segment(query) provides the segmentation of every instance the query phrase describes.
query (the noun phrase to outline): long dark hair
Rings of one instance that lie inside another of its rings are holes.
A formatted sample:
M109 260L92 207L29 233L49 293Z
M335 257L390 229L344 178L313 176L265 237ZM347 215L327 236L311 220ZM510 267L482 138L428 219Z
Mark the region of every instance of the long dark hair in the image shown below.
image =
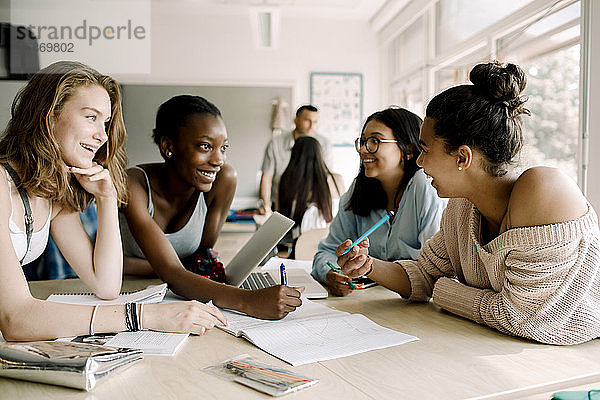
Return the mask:
M523 105L527 98L520 96L526 85L526 77L521 68L514 64L501 64L496 62L475 65L470 74L470 79L473 85L461 85L448 89L434 97L427 106L426 117L434 119L434 135L443 139L446 152L451 153L464 144L478 149L485 156L485 169L491 176L501 176L507 173L507 166L511 164L523 145L521 114L529 115L529 111Z
M296 225L300 224L309 203L315 203L323 218L330 223L332 219L332 198L327 179L332 176L323 159L320 143L315 138L308 136L301 136L296 140L292 149L290 161L280 179L278 197L279 212L293 219ZM334 178L333 180L337 190L337 185Z
M397 189L394 199L397 203L403 190L419 168L416 163L418 155L418 142L422 119L413 113L403 108L389 108L370 115L365 122L361 132L362 136L368 123L373 120L380 122L392 130L397 145L403 154L404 164L404 176ZM360 216L368 216L373 209L386 209L388 201L387 195L380 181L375 178L366 177L364 168L362 164L355 180L353 192L345 208Z

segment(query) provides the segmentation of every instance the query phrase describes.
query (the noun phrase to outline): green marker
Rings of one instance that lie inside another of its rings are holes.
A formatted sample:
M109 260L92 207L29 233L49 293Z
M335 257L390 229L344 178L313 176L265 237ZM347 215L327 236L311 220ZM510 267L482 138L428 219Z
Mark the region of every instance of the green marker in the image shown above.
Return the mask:
M329 261L327 261L327 264L331 269L339 274L344 275L340 269ZM356 289L356 287L352 282L348 282L348 284L352 289Z

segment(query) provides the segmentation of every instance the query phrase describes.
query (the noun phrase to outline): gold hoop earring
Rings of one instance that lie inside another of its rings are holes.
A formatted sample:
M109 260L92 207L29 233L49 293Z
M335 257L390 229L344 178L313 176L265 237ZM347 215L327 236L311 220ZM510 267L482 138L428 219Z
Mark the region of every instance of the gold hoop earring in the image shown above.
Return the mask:
M173 153L171 151L167 151L166 156L168 157L166 158L171 158L171 157Z

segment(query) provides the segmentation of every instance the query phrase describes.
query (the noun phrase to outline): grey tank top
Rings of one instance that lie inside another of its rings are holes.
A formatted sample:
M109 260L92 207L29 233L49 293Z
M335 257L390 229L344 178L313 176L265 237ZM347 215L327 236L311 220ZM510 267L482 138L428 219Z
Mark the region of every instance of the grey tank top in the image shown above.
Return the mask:
M205 220L207 212L207 208L203 193L200 193L196 206L189 220L179 231L165 234L167 238L180 258L184 258L191 255L199 248L202 237ZM123 213L119 213L119 221L123 247L124 256L128 256L142 258L146 258L130 231L126 218ZM146 182L148 197L148 212L153 218L154 212L149 179L143 168L137 166L133 168L139 169L143 172Z

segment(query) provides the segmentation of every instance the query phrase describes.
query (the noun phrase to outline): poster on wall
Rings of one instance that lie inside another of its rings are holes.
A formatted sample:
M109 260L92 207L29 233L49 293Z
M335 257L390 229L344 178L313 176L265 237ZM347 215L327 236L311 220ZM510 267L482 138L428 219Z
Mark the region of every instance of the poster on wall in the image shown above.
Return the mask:
M352 145L359 133L362 120L363 106L363 78L361 73L332 73L312 72L310 76L310 103L316 106L319 110L319 119L318 132L328 137L334 145Z

